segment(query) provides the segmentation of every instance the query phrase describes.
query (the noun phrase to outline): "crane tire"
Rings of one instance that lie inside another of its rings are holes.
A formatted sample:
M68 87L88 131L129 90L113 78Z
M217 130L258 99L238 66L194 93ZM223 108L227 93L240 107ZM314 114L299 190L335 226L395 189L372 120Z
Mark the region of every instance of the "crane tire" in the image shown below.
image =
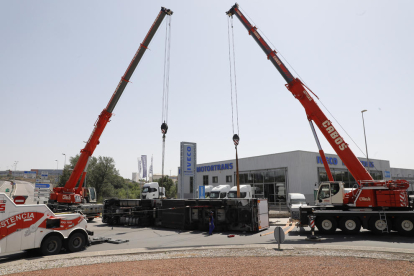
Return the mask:
M321 217L316 219L316 227L317 227L319 232L323 234L331 234L335 233L337 226L337 222L335 218L333 217Z
M379 216L373 216L369 221L369 226L371 231L375 234L379 235L384 234L387 229L387 227L389 232L390 228L386 221L382 220Z
M62 247L62 238L56 235L52 235L47 237L42 241L41 245L40 250L43 255L54 255L59 253Z
M395 227L399 234L407 236L411 236L414 235L414 220L413 218L405 217L400 217L396 219L395 223Z
M361 224L360 220L356 217L342 217L339 222L339 226L342 231L346 234L358 234L361 228Z
M85 235L79 232L77 232L72 234L71 234L68 239L66 245L66 249L71 252L77 252L83 250L85 246L86 242L86 240Z

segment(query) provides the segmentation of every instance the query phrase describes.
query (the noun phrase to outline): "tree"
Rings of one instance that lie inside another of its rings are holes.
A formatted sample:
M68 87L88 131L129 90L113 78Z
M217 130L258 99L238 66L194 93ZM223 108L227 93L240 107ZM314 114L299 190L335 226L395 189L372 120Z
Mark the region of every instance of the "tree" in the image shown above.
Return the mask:
M105 157L99 156L96 164L88 175L88 184L96 189L97 194L98 198L109 197L115 195L114 183L116 187L123 187L123 177L122 180L119 177L119 173L115 167L115 160L111 157Z
M158 179L158 183L160 187L165 187L166 193L166 197L169 198L176 198L177 193L176 186L173 181L173 180L168 177L168 175L167 175L162 178Z

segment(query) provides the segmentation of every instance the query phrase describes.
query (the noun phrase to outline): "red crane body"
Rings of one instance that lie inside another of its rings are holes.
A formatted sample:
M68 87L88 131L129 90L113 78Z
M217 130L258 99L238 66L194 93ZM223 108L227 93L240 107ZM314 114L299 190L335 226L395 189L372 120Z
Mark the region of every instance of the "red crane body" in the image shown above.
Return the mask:
M128 82L146 50L161 23L166 15L172 15L172 11L163 7L162 8L158 15L137 51L127 69L121 79L105 109L100 114L94 126L94 128L87 142L85 147L81 150L81 154L69 179L66 183L64 187L57 187L53 189L53 192L50 196L50 200L56 201L60 203L80 203L82 200L82 187L84 179L86 175L85 167L87 166L88 160L93 153L96 147L100 143L99 139L111 117L114 109ZM82 174L82 179L77 190L75 188Z
M397 194L404 192L407 194L405 190L409 187L409 183L405 180L375 181L359 160L351 150L343 138L335 128L332 123L321 110L309 92L313 94L299 79L294 77L277 55L276 51L272 50L266 42L258 32L256 27L252 26L248 20L240 10L238 4L235 4L226 14L230 16L236 15L248 31L249 33L262 49L268 58L287 82L286 87L292 94L304 107L308 120L315 123L348 169L359 185L358 191L362 194L367 193L371 193L367 190L360 190L364 187L385 186L390 190ZM374 191L374 195L366 196L371 200L365 201L366 206L372 205L377 206L376 196ZM347 203L353 203L357 192L352 192L346 197ZM329 167L323 153L320 149L321 156L328 174ZM408 206L408 196L406 196L401 206Z

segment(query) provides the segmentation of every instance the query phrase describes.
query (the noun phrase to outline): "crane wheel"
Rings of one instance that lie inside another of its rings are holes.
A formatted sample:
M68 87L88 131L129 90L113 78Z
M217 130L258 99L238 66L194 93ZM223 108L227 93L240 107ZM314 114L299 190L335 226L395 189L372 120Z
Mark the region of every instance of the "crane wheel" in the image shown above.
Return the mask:
M401 217L397 219L395 223L396 229L401 235L404 235L409 236L414 235L414 219L412 218L405 217Z
M337 226L337 222L335 218L333 217L320 217L322 218L317 218L316 223L318 230L321 234L331 234L335 233Z
M375 234L380 235L389 232L390 228L386 220L380 219L380 217L379 216L375 216L370 219L369 224L370 230Z
M358 234L361 228L361 224L360 220L356 217L344 217L340 219L339 226L342 231L346 234Z

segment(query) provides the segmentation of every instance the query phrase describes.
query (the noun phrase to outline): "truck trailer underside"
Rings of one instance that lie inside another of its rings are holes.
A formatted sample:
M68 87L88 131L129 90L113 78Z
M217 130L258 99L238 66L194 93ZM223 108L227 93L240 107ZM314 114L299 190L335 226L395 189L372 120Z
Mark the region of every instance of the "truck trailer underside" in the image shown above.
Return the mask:
M209 226L209 213L213 212L215 227L215 231L238 231L257 232L269 228L268 202L266 199L177 199L113 199L109 199L104 201L103 222L112 225L139 226L155 226L175 229L188 230L196 230L207 231Z

